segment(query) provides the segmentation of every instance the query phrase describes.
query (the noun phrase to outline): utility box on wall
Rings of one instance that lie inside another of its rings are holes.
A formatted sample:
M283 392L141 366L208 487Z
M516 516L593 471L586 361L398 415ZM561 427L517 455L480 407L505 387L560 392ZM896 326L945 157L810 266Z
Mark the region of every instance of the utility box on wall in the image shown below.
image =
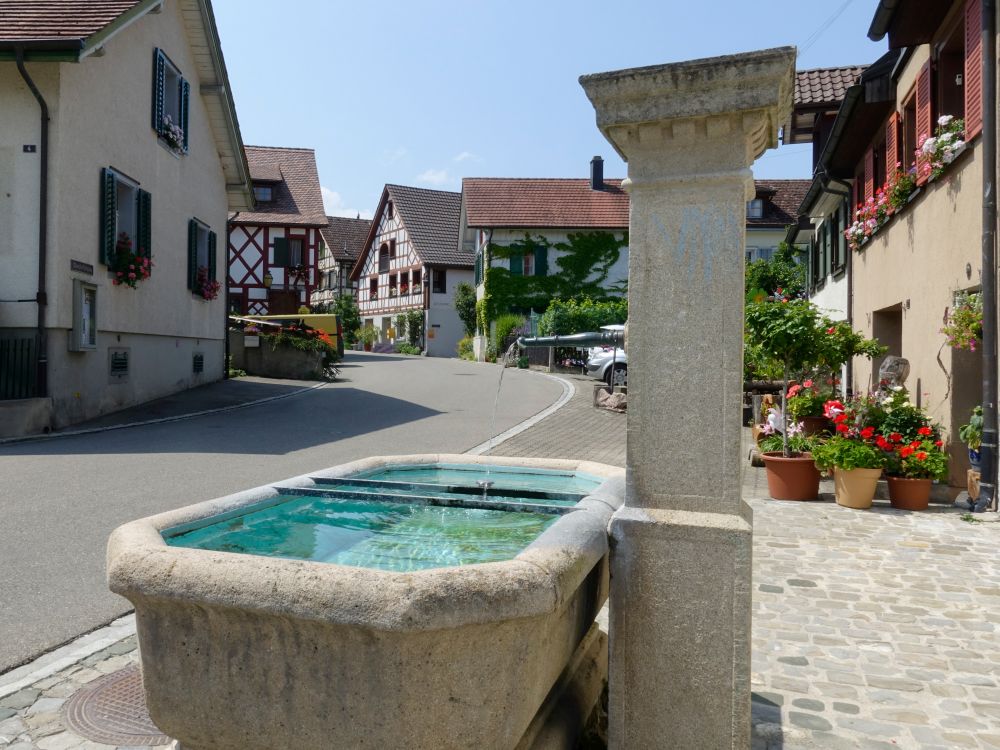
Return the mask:
M96 286L79 279L73 279L73 326L69 341L69 350L79 352L96 350L97 346L96 336L97 330L97 298L98 290Z

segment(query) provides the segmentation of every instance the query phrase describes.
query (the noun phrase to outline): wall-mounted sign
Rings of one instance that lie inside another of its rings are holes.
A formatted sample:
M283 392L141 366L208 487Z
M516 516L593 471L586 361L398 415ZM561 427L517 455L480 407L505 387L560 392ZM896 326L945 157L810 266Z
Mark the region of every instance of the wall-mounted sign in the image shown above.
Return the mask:
M71 271L83 273L90 275L94 275L94 266L90 264L78 260L72 259L70 260Z
M23 144L23 153L36 153L38 147L34 144Z

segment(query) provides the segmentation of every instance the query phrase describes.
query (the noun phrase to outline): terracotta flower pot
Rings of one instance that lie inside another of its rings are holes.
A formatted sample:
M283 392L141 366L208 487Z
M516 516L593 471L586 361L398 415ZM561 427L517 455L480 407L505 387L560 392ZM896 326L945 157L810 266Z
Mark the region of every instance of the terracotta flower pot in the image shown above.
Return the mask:
M914 511L927 510L931 491L932 480L889 476L887 480L891 505L895 508Z
M772 498L778 500L801 500L816 499L818 495L820 475L814 464L811 454L805 453L796 457L786 458L779 452L769 452L761 454L765 464L769 491Z
M882 469L871 469L859 468L851 470L844 470L840 468L834 468L835 495L837 504L854 509L870 509L876 491L877 483L882 473Z

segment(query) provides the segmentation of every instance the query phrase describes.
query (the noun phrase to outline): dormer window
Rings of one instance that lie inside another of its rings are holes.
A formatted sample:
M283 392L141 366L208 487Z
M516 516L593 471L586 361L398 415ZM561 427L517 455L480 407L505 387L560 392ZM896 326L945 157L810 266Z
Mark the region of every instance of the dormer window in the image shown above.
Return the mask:
M389 200L387 204L386 213L388 218L393 220L394 216L394 208L393 201Z
M271 202L273 199L273 185L255 184L253 187L255 199L259 202Z
M749 201L747 204L747 218L754 219L761 219L764 215L764 201L760 198Z

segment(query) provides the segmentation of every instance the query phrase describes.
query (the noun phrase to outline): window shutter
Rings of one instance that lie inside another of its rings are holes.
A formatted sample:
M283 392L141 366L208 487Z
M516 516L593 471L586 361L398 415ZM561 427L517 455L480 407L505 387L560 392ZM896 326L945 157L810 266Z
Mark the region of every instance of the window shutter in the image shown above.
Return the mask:
M864 158L864 196L866 201L874 197L874 152L873 148L869 148L866 152Z
M197 252L198 224L194 219L190 219L188 225L188 252L187 285L189 290L194 291L196 287L197 279L197 262L198 256Z
M157 48L154 49L152 95L152 112L151 116L153 129L159 134L163 133L164 102L165 84L165 58L161 50Z
M140 189L137 193L137 245L136 254L147 258L151 257L151 194Z
M510 271L511 275L523 275L523 256L520 254L514 254L510 256Z
M894 175L897 169L901 167L900 143L899 134L899 116L897 112L893 112L888 121L886 128L886 174L887 182Z
M539 245L534 248L535 271L534 272L536 276L547 276L548 271L547 248L543 245Z
M100 262L110 266L112 262L116 243L116 225L117 203L116 176L112 170L104 168L101 173L101 213Z
M482 254L477 254L475 261L475 271L474 275L475 277L475 285L477 286L481 283L482 279Z
M209 232L208 237L208 276L209 280L213 281L217 280L216 272L217 264L217 260L216 256L217 250L217 236L215 232Z
M918 151L924 139L932 135L931 78L931 65L929 60L921 69L917 77L916 92L916 143ZM917 182L922 185L927 182L928 174L921 175L918 169Z
M181 78L180 103L180 117L181 121L180 125L183 131L183 150L186 154L189 144L189 136L188 134L189 126L190 84L185 80Z
M273 255L274 259L272 265L276 266L285 267L289 266L290 259L289 254L288 240L284 237L276 237L273 241Z
M967 0L965 11L965 60L964 83L965 107L965 141L970 140L982 131L983 100L982 73L982 27L981 0Z

